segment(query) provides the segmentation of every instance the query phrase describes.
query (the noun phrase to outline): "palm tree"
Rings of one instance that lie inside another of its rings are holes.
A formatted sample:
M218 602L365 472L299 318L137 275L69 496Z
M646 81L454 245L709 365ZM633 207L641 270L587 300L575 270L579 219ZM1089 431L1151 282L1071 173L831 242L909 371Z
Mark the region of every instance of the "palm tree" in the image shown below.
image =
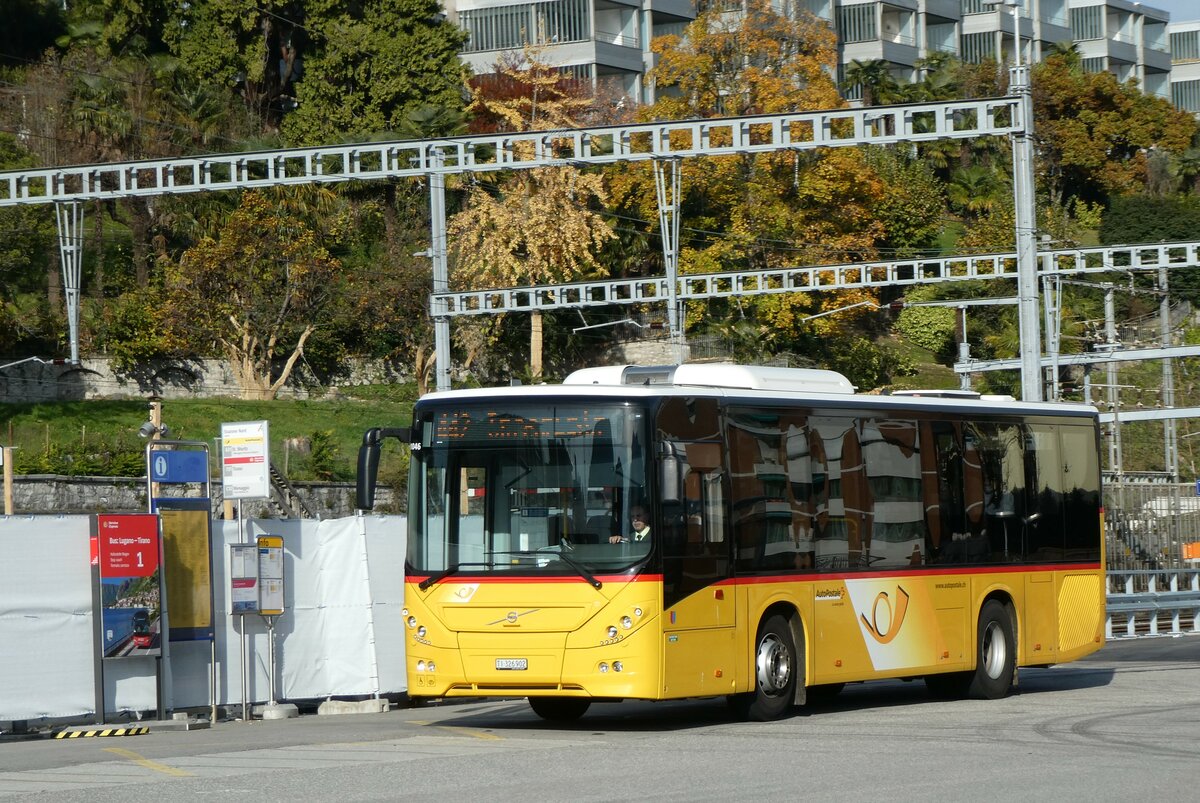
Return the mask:
M857 86L862 88L862 103L867 106L897 102L901 97L901 88L890 71L891 63L884 59L873 59L865 62L854 59L847 68L842 86L844 91L848 91Z
M997 197L1001 184L994 169L979 165L972 165L956 169L951 175L947 188L947 197L953 207L957 208L965 218L977 218L991 211L997 201Z

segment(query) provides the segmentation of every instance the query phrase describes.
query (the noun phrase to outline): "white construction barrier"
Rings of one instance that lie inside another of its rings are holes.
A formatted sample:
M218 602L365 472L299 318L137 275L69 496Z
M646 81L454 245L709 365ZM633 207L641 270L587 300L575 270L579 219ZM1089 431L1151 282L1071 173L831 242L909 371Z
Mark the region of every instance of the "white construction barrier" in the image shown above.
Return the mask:
M405 518L395 516L368 516L331 520L247 520L243 533L250 542L263 533L284 537L285 613L275 618L276 701L397 694L406 691L402 621ZM0 639L6 657L0 663L0 722L94 718L96 691L96 617L89 547L91 517L83 516L0 517ZM216 668L216 705L236 706L243 701L241 632L244 624L248 662L247 703L269 701L269 642L265 620L257 614L229 615L229 546L242 538L237 522L213 521L213 562L215 659L209 641L170 642L163 659L165 709L205 708L214 702L210 690ZM155 658L105 659L102 670L106 720L139 715L157 708Z

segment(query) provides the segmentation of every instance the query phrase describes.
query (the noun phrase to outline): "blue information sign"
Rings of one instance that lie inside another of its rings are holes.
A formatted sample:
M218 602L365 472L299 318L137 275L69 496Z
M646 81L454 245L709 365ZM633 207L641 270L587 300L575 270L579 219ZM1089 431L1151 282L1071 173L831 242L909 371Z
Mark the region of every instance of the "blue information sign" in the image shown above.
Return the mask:
M200 450L178 451L163 451L151 451L150 460L151 481L159 483L203 483L208 481L208 469L207 452Z

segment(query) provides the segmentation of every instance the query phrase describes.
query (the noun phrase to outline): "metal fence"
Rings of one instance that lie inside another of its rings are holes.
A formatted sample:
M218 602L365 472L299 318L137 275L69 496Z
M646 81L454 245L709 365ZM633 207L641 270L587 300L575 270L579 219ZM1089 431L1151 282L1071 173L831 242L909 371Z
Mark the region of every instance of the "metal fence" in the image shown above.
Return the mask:
M1183 569L1179 570L1145 570L1109 571L1107 575L1107 612L1106 635L1109 639L1130 637L1200 633L1200 569Z
M1127 481L1106 483L1104 488L1107 564L1108 571L1131 570L1164 570L1189 568L1184 556L1184 545L1200 541L1200 500L1194 485L1162 482Z

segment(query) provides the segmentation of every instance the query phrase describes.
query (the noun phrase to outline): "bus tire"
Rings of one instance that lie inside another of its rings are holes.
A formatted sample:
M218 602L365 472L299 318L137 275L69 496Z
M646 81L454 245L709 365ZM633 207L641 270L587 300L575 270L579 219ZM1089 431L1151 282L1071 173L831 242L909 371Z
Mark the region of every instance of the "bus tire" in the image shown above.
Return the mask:
M981 610L977 634L976 667L968 690L970 696L979 699L998 699L1007 695L1011 689L1015 671L1016 645L1012 619L1005 605L995 599L986 601Z
M534 713L544 720L558 722L565 722L574 721L583 716L590 706L590 700L584 698L562 697L529 697L529 703Z
M797 651L789 622L784 616L776 614L766 619L760 627L756 639L754 675L755 690L749 693L734 695L729 698L730 706L743 718L758 721L774 720L782 716L791 706L795 697L796 683L801 682L803 673L797 659Z

